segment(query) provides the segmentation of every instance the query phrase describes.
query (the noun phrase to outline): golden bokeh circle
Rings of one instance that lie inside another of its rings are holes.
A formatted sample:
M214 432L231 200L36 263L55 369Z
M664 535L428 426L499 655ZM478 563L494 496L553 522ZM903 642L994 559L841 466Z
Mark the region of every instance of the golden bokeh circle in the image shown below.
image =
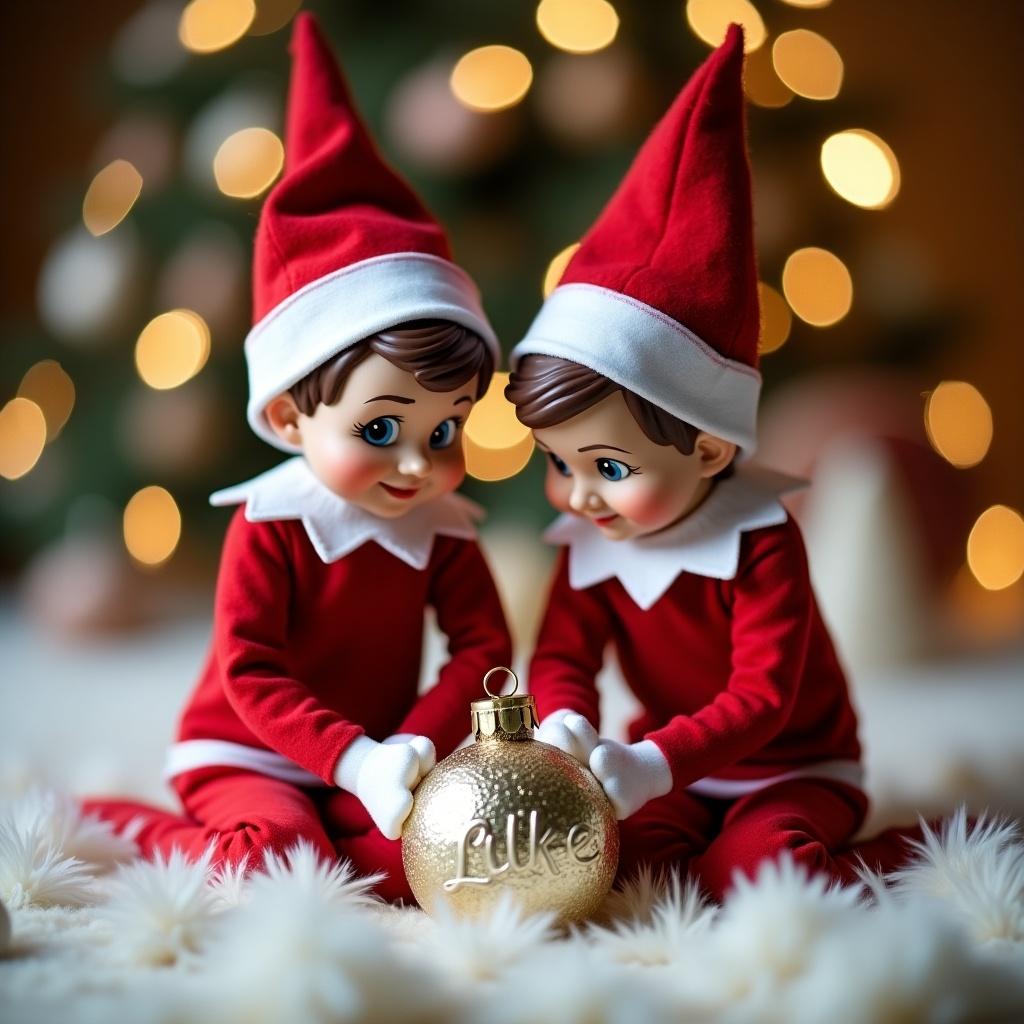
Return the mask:
M262 127L249 127L233 133L219 147L213 161L213 173L218 187L223 194L233 198L249 199L259 196L272 184L282 170L285 156L283 143L274 132Z
M545 272L542 287L542 295L546 299L557 286L566 268L572 257L580 247L580 242L575 242L564 248L552 258Z
M993 436L993 419L989 405L977 388L965 381L943 381L927 396L924 419L927 436L934 449L956 468L968 468L980 463L988 452Z
M203 318L191 310L179 309L159 315L149 322L140 334L135 346L135 360L138 373L146 384L158 390L165 390L179 386L199 373L207 361L210 350L210 331Z
M772 45L772 64L779 78L791 91L805 98L817 100L828 100L837 97L842 84L844 71L842 58L833 45L820 34L804 29L798 29L781 33Z
M189 51L202 54L217 52L230 46L244 36L254 22L256 11L254 0L191 0L182 11L178 27L178 34L181 44Z
M69 418L74 407L76 394L73 381L57 361L49 359L38 362L25 373L18 390L18 395L35 403L42 411L46 422L47 444L57 437Z
M788 338L792 328L792 313L783 296L775 289L763 282L759 282L758 286L761 328L759 337L758 352L763 355L771 353L782 347Z
M157 566L169 559L178 545L181 534L181 516L177 504L171 494L164 488L154 485L143 488L132 497L125 507L123 518L123 532L125 545L132 558L145 566Z
M472 50L461 57L451 72L450 87L457 100L467 108L478 112L491 113L515 106L524 98L532 83L533 73L529 60L521 51L502 45L489 45Z
M852 306L853 292L852 279L848 270L841 260L829 251L815 247L808 247L795 251L785 262L782 277L783 292L790 307L796 315L809 324L820 327L831 326L845 317Z
M142 176L131 162L118 158L107 165L95 175L84 197L82 214L84 224L91 234L98 237L115 228L128 214L140 195L143 185Z
M995 505L983 512L972 528L967 543L967 559L970 570L979 583L987 590L1001 590L1013 585L1024 575L1024 519L1017 510L1004 505Z
M619 18L613 6L606 0L541 0L536 11L536 21L539 31L550 44L564 51L577 54L594 53L610 45L615 39L619 26Z
M899 192L901 181L899 164L891 148L878 136L864 129L849 129L832 135L822 144L820 158L821 167L827 183L841 197L858 206L868 209L881 209L889 205Z
M47 437L47 425L43 410L33 401L21 396L11 399L0 411L0 475L8 480L16 480L30 472L36 464L45 446Z
M751 53L763 45L768 36L763 19L755 6L747 0L687 0L685 7L685 17L692 31L709 46L718 47L724 41L727 29L731 23L739 23L744 29L744 49L746 53Z

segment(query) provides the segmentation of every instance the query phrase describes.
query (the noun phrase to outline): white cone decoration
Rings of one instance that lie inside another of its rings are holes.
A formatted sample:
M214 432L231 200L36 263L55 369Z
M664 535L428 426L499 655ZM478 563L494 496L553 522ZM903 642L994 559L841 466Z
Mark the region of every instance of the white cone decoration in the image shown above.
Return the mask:
M820 457L802 523L813 581L822 611L843 661L855 678L878 667L912 662L928 650L930 610L921 565L922 553L890 459L882 445L870 440L846 438L833 443Z

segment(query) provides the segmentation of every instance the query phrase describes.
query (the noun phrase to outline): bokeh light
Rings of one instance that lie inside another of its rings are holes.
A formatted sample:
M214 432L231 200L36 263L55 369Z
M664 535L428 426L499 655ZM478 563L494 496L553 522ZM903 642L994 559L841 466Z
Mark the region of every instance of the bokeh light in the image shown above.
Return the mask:
M284 147L277 135L268 129L260 127L249 127L233 133L219 147L213 161L213 172L218 187L222 193L234 198L253 198L265 191L278 176L284 164Z
M832 44L820 34L804 29L783 32L775 41L772 48L772 60L775 71L783 83L796 94L805 98L817 100L828 100L837 97L842 84L844 68L841 56Z
M57 361L48 359L37 363L26 372L19 387L18 395L35 403L43 413L46 425L46 442L50 443L57 437L71 415L75 401L75 388L72 380Z
M210 53L225 49L237 41L249 30L255 19L256 11L254 0L191 0L182 12L178 28L179 40L186 49L196 53Z
M249 34L255 36L268 35L284 27L290 21L301 6L301 0L256 0L256 8L255 17L249 29Z
M833 0L782 0L782 2L794 7L805 9L819 9L828 6Z
M137 492L130 500L125 508L123 518L123 533L125 545L130 555L138 562L147 566L156 566L166 561L173 553L179 542L181 534L181 515L175 500L167 490L158 486L148 486Z
M995 505L983 512L972 528L967 543L967 559L971 572L980 584L988 590L1000 590L1012 585L1024 575L1024 519L1018 511L1003 505Z
M964 381L942 381L927 397L924 417L927 436L934 449L956 468L968 468L980 463L988 452L993 436L993 421L990 408L986 400L974 386Z
M47 426L44 413L36 403L24 397L14 397L0 411L0 476L10 480L15 480L27 474L36 464L45 446L47 435Z
M557 286L570 260L580 246L580 242L575 242L564 248L552 258L545 273L542 285L542 293L544 298L548 297Z
M510 376L506 371L495 374L485 395L474 407L469 416L464 430L463 441L467 472L477 479L489 481L504 479L518 473L528 462L533 449L532 431L517 420L514 406L505 398L504 391Z
M472 50L459 59L450 75L450 87L457 100L471 110L490 113L512 107L521 101L528 91L533 79L532 67L524 54L514 48L502 45L489 45Z
M792 325L792 314L783 296L776 290L763 282L758 282L761 327L758 348L762 355L776 351L785 343L789 336Z
M118 225L129 212L141 193L143 180L137 169L128 160L118 159L111 162L95 175L89 187L83 202L83 222L93 236L103 235Z
M618 31L619 19L614 7L606 0L541 0L536 12L536 23L544 38L555 47L571 53L583 54L597 52L612 43Z
M825 327L836 323L846 316L852 306L853 292L852 280L849 271L839 258L826 250L815 247L808 247L795 251L785 262L782 277L783 293L793 312L805 322L814 326Z
M878 136L864 129L850 129L831 135L822 145L820 161L824 175L831 188L844 199L858 206L869 209L880 209L890 204L900 190L900 171L898 162L891 148Z
M195 312L183 308L158 315L143 329L136 343L135 352L136 367L142 380L151 387L160 390L177 387L197 374L206 363L210 350L210 333L205 321Z
M744 69L743 82L745 92L750 101L763 108L780 108L792 101L794 94L791 89L782 82L775 70L772 60L771 51L764 46L747 56Z
M747 0L686 0L685 15L692 31L704 42L710 46L717 47L724 41L728 26L732 23L739 23L744 28L744 48L746 53L751 53L763 45L767 35L765 25L756 7Z

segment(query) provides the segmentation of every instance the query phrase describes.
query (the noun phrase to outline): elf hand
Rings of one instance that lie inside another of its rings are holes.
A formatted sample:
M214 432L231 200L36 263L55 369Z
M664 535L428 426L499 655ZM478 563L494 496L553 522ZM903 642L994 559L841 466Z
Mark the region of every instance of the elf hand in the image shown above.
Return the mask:
M407 743L416 751L419 761L420 781L432 770L436 763L436 751L433 743L428 737L409 733L400 733L389 737L382 741L384 745L391 745Z
M358 797L383 835L395 841L400 838L403 824L413 806L412 792L422 776L422 764L433 760L433 744L424 737L415 737L409 742L379 743L364 735L352 742L339 759L334 775L336 785Z
M535 733L535 739L555 747L571 756L585 766L589 764L591 753L601 740L598 733L585 717L575 712L566 709L562 709L547 715Z
M665 756L653 741L645 740L631 745L605 739L592 752L589 763L591 770L601 784L619 819L628 818L652 799L666 794L672 790L672 772Z

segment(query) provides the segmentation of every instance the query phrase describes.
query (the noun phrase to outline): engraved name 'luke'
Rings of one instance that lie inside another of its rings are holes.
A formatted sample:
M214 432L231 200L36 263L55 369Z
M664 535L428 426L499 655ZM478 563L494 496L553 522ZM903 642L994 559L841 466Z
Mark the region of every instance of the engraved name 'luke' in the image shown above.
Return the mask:
M447 892L454 892L465 886L490 884L493 880L507 873L535 869L542 859L550 873L557 875L560 871L554 852L564 848L570 860L583 866L599 856L600 849L585 850L593 838L592 828L582 823L573 825L564 837L560 832L547 828L540 834L538 811L532 810L529 815L529 837L525 853L521 860L518 851L518 816L513 813L507 815L505 840L506 860L502 863L498 862L495 850L495 838L489 822L480 818L474 819L467 824L457 844L455 876L445 881L442 888ZM483 875L466 875L468 854L471 847L483 849Z

